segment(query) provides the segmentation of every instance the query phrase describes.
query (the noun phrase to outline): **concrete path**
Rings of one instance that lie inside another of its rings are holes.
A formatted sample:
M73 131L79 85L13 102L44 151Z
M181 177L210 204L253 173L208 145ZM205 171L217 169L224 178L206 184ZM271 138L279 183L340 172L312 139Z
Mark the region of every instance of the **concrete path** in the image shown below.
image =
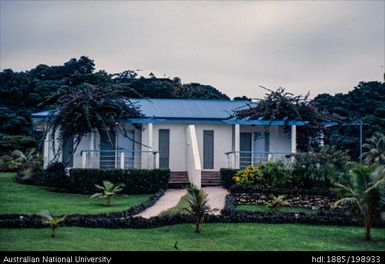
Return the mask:
M185 189L168 189L165 193L155 204L136 216L140 216L144 218L148 218L153 217L158 215L162 212L176 206L182 197L187 194L187 190Z
M208 195L208 206L212 209L216 208L217 210L212 212L212 214L219 215L221 210L224 208L225 204L225 198L228 193L229 192L225 189L221 187L204 187L202 188Z

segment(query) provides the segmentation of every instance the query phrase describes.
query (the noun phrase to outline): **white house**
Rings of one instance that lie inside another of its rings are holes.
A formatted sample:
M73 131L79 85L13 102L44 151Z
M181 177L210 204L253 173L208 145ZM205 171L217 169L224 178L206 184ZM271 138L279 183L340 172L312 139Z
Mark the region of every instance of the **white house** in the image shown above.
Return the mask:
M61 153L55 155L48 135L44 143L44 162L45 166L56 157L60 160L67 160L70 167L77 168L118 168L122 169L135 168L147 169L156 168L168 168L172 171L170 183L184 183L191 182L198 186L205 185L215 185L220 183L219 172L220 168L239 168L273 159L290 159L290 155L296 152L296 126L305 124L300 121L289 121L290 133L284 133L284 121L280 120L275 121L238 119L234 117L234 111L245 108L254 103L246 101L206 100L184 99L134 99L140 108L144 117L128 120L126 126L129 133L125 136L119 134L114 136L112 144L106 137L94 132L83 138L75 153L71 156L73 148L73 139L61 143L57 142L54 144L62 144ZM48 118L49 112L33 113L32 118L37 129L44 129L44 120Z

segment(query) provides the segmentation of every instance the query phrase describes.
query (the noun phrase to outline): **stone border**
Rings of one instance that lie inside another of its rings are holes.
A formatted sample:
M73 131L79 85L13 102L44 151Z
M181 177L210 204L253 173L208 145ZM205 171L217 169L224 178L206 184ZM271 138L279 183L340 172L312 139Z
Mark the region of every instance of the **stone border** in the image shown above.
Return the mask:
M343 211L339 210L320 211L314 214L298 213L271 212L252 212L240 210L235 210L236 198L231 194L226 196L226 201L225 208L221 211L222 215L208 215L205 219L204 223L255 223L278 224L299 224L322 225L349 226L363 226L361 221L355 219L349 214ZM141 229L152 228L170 225L180 224L193 223L194 219L189 215L185 214L158 216L147 219L140 217L135 217L132 215L116 214L84 215L73 215L67 216L65 220L61 225L64 226L71 226L97 228L128 228ZM26 215L10 214L8 215L0 215L0 228L39 228L48 227L41 220L40 216L36 215ZM385 222L374 223L373 226L385 228Z

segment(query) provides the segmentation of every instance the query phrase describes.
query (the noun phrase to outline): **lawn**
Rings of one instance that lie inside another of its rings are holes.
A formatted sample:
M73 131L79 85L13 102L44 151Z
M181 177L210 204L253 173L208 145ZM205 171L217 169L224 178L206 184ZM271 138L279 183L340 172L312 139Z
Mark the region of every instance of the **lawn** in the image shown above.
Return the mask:
M236 210L242 210L256 212L264 212L269 211L271 210L264 205L237 205L236 208ZM301 212L306 213L314 213L317 211L307 208L291 207L283 206L278 208L278 211L283 212L297 213Z
M37 229L0 229L0 251L11 250L53 250L108 251L117 250L126 251L175 250L174 245L177 240L178 249L184 251L239 251L250 250L254 251L287 250L302 251L306 250L317 251L327 250L352 251L383 251L385 247L385 229L373 229L373 242L363 242L363 228L353 227L320 226L285 224L258 224L254 223L240 224L203 224L201 234L195 234L193 224L174 225L151 229L103 229L72 227L62 227L57 230L57 238L51 239L49 228Z
M40 212L42 210L47 210L51 213L60 215L65 214L94 214L125 210L133 206L141 203L147 200L150 195L136 195L122 196L115 198L112 202L112 206L109 207L105 205L105 201L101 199L90 199L90 196L86 195L63 193L54 192L45 187L20 184L13 182L14 173L0 173L0 213L19 213L32 214Z
M160 216L169 215L174 215L178 213L187 213L185 209L188 208L189 208L188 196L187 194L183 196L175 207L173 207L167 210L162 212L160 215Z

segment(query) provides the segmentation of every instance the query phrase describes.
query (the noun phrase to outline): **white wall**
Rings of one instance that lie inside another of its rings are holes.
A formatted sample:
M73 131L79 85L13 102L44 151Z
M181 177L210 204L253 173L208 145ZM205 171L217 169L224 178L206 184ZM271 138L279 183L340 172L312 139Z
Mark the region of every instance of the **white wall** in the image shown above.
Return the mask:
M232 151L233 145L232 141L233 139L233 130L232 125L210 124L195 124L197 138L199 149L201 164L203 164L203 130L214 130L214 166L213 170L218 171L222 168L224 168L228 166L227 156L224 153Z
M170 144L169 148L170 153L169 154L170 158L169 162L170 170L173 171L186 171L186 128L188 124L180 123L153 123L153 150L159 151L159 139L158 135L159 133L159 129L169 129L170 133ZM146 135L141 138L146 138Z

